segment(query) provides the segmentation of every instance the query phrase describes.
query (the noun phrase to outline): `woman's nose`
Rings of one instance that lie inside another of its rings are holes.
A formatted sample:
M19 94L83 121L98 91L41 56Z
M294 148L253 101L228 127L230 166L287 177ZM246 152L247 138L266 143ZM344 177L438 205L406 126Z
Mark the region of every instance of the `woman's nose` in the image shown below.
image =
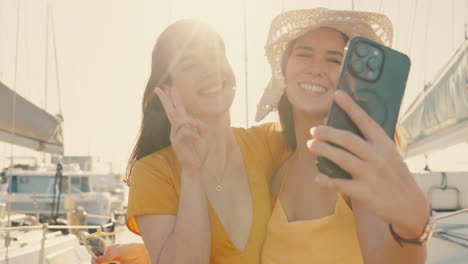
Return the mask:
M316 76L317 75L322 75L324 70L324 65L320 62L313 60L309 60L311 61L307 61L305 65L305 70L307 74Z

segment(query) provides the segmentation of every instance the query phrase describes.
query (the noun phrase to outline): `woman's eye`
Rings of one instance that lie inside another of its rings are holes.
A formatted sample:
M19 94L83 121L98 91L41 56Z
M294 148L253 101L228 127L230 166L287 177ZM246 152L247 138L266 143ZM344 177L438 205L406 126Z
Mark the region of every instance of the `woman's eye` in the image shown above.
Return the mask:
M191 63L193 64L188 64L183 66L182 68L182 72L183 70L184 72L189 70L195 66L195 64Z
M341 65L341 60L337 59L328 59L328 62L334 63L340 65Z
M299 53L295 55L298 57L309 58L312 56L310 54L304 53Z

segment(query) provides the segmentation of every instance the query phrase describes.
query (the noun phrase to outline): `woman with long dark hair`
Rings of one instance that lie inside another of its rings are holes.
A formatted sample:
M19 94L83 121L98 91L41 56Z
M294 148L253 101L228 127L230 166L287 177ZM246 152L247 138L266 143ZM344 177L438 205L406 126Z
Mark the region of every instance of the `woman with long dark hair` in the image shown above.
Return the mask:
M235 78L226 57L222 39L211 27L193 20L181 20L170 25L159 37L153 51L151 74L143 98L143 118L137 142L129 160L126 180L130 185L127 227L133 232L142 236L152 263L258 263L265 233L266 222L270 214L269 178L275 170L283 151L280 146L281 138L272 125L244 129L231 127L229 110L235 94Z

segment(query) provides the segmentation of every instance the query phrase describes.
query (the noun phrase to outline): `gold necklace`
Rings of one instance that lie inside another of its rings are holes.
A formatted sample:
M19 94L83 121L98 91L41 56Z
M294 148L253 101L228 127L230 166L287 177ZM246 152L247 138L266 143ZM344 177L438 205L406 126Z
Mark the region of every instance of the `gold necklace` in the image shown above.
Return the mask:
M223 172L220 178L218 178L217 174L215 174L215 178L217 182L216 188L215 188L217 192L221 192L223 190L222 185L222 181L226 173L228 167L229 161L229 157L232 156L232 149L230 149L226 155L225 165L223 169Z
M229 155L227 155L226 158L225 165L223 169L223 172L220 178L218 178L217 174L215 174L215 178L217 182L216 188L215 188L217 192L221 192L223 188L222 187L222 180L223 180L227 170L228 166Z
M215 173L215 178L217 182L216 191L221 192L222 190L221 182L222 182L223 177L220 179L219 180ZM194 143L193 146L197 152L199 155L200 153L196 145ZM226 168L228 166L225 166L223 172L224 174L226 170ZM227 162L225 163L227 164Z
M222 190L222 181L226 172L227 165L227 161L226 163L226 167L225 165L223 172L221 179L220 177L219 179L215 173L215 178L217 182L216 189L217 192L221 192Z

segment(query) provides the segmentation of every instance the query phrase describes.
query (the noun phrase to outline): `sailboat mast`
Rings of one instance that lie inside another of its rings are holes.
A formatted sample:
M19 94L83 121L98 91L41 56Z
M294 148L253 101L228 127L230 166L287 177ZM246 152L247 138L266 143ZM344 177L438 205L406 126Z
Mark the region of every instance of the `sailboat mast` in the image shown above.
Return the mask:
M20 5L21 1L18 1L17 4L16 42L15 44L16 48L15 53L15 62L13 88L15 92L13 96L12 111L12 127L11 132L14 136L16 131L15 132L16 123L15 125L16 113L16 93L17 83L18 61L19 38L20 24ZM11 156L9 170L7 170L8 178L8 195L11 195L12 189L12 176L10 170L12 170L14 165L13 152L14 146L15 145L11 144L10 155ZM11 238L9 230L8 232L7 230L5 240L5 250L6 248L5 257L6 263L9 263L8 258L9 260L9 247ZM10 216L11 212L11 202L9 197L7 203L7 227L11 227L11 220Z
M247 10L247 4L246 0L243 1L244 6L243 6L244 32L244 60L245 80L245 93L246 117L245 115L246 127L250 126L249 125L249 99L248 95L249 91L248 86L248 57L247 36L247 14L246 16Z
M169 25L172 21L172 0L168 0L168 23Z
M55 26L55 21L54 17L53 12L50 12L51 27L53 50L54 54L55 73L57 90L58 108L59 115L63 118L62 106L61 89L60 78L59 69L59 65L57 51L56 37Z
M468 1L465 1L465 40L468 40Z
M45 20L46 18L45 25L45 55L44 64L45 62L44 69L45 73L44 84L44 109L47 110L48 104L48 59L49 57L48 52L49 42L48 44L49 38L49 13L50 9L49 7L49 3L47 3L46 8L46 13Z

